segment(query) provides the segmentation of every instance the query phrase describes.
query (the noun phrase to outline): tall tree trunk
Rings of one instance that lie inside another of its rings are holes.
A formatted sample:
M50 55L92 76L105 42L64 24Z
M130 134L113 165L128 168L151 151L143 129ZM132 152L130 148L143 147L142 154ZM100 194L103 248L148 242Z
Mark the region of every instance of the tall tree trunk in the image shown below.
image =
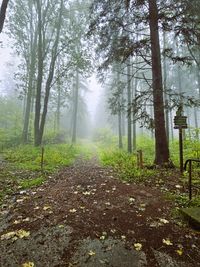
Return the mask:
M165 117L166 127L166 131L168 143L169 143L169 110L168 106L169 102L168 104L167 87L167 66L166 57L164 54L163 59L163 81L164 93L165 109ZM163 31L163 47L165 51L166 48L166 33L167 32Z
M128 146L127 148L129 153L133 152L132 151L132 129L131 120L132 114L131 109L132 111L131 104L131 72L130 59L129 57L127 64L127 108L127 132Z
M37 79L36 93L35 106L35 110L34 129L34 142L35 146L39 146L40 144L40 120L41 102L41 92L42 88L43 72L43 68L44 64L43 60L43 47L42 28L42 18L41 9L40 0L37 0L37 4L38 20L38 60Z
M40 11L38 14L39 28L39 37L38 58L38 83L36 97L35 119L35 146L41 145L44 131L44 127L45 125L49 99L51 86L54 75L55 67L56 60L58 55L58 46L62 21L63 0L61 0L60 8L59 12L59 16L56 28L56 35L54 45L52 49L50 66L49 67L48 75L47 80L45 86L45 92L43 108L42 114L40 119L41 101L41 90L43 75L43 67L44 63L43 58L43 51L42 47L43 43L42 36L42 30L41 13L41 7L39 3L39 0L37 0L38 6L38 8Z
M155 131L155 164L159 165L163 165L169 162L169 151L166 132L165 126L164 109L163 96L162 73L161 64L160 45L159 41L158 20L158 9L156 0L148 0L149 6L149 22L150 28L151 50L152 67L153 89L153 99L154 109Z
M3 0L1 5L0 14L0 33L2 32L5 19L6 13L7 8L9 0Z
M28 139L30 117L32 100L33 100L33 84L35 72L36 57L36 53L37 35L35 31L35 35L34 38L31 38L31 42L30 61L30 66L27 67L29 68L28 75L28 86L26 102L25 114L24 119L22 137L22 141L25 145L29 140Z
M120 95L123 95L123 92L120 92L121 88L119 87L120 81L120 72L119 65L117 65L117 75L116 80L117 78L118 92L119 97L118 102L118 109L117 109L118 111L117 116L118 114L118 145L119 149L122 149L123 147L123 138L122 140L123 132L123 117L121 105L121 100L122 96Z
M119 146L118 144L120 150L121 149L123 148L122 133L122 114L120 104L119 102L118 109L118 134Z
M196 140L199 140L199 136L198 129L199 128L198 121L198 110L195 106L194 108L194 116L195 128L195 132Z
M58 90L57 103L56 118L56 129L58 133L60 130L60 120L61 110L60 112L61 108L61 91L60 84L58 84Z
M132 108L133 110L132 115L133 119L132 128L132 144L133 150L136 150L136 123L135 108L135 103L134 103L135 101L137 88L137 84L138 82L136 78L134 80L133 78L132 89L132 104L131 104L133 108ZM136 66L137 64L137 56L136 58ZM133 74L133 71L132 72Z
M79 74L78 69L77 67L76 74L76 80L75 84L74 103L73 117L72 124L72 143L76 143L77 135L77 121L78 109L79 87Z

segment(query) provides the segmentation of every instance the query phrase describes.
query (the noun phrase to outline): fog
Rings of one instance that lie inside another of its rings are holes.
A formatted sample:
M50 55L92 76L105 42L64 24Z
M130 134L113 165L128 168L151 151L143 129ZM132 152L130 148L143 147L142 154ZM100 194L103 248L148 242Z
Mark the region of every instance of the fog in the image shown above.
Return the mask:
M1 67L0 76L1 142L13 143L17 145L30 143L36 146L50 142L70 142L75 143L88 138L98 140L102 133L116 137L116 145L120 147L124 142L128 142L130 151L135 150L138 135L146 135L155 140L155 132L159 130L161 124L163 128L161 135L167 136L168 141L172 141L178 136L178 131L174 129L173 121L179 107L183 107L181 116L187 116L187 129L184 133L190 138L199 139L199 97L200 93L199 62L196 54L199 48L194 44L189 48L184 36L176 34L173 30L166 32L160 31L161 73L162 91L159 102L155 98L153 80L156 72L151 66L151 52L145 36L151 36L150 28L146 27L140 32L140 24L136 28L134 17L130 17L131 23L128 33L115 24L116 33L110 32L110 36L104 34L104 21L99 26L99 30L89 28L98 16L98 12L89 17L90 12L88 8L91 1L71 1L67 3L62 0L58 2L51 0L51 12L47 2L41 7L30 1L29 6L22 1L18 1L8 10L3 32L0 36L1 48L0 46ZM126 36L135 48L131 53L126 55L126 46L122 39ZM112 38L118 38L119 43L116 48ZM157 112L157 104L159 106L161 117ZM125 26L127 21L122 21ZM52 23L47 19L48 15ZM19 21L19 11L21 16ZM25 8L20 10L21 6Z

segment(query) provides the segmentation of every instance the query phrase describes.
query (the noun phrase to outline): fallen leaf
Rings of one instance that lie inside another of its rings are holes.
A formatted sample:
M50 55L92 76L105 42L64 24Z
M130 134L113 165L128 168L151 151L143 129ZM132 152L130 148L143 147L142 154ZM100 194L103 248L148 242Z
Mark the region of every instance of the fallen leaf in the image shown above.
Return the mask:
M131 197L129 199L130 204L131 203L135 202L135 198Z
M22 222L20 220L16 220L12 223L14 224L18 224Z
M28 217L22 220L24 222L29 222L30 220L30 218Z
M86 191L81 194L85 195L91 195L91 192L90 191Z
M140 243L136 243L135 242L134 247L136 251L140 251L142 248L142 244Z
M169 246L173 245L173 243L168 239L164 239L161 241L165 244Z
M90 250L88 253L88 255L93 256L96 254L94 251Z
M50 207L52 206L47 206L49 205L43 207L44 212L45 211L52 208Z
M13 238L14 241L18 239L18 238L23 239L21 238L27 237L31 234L30 233L29 231L26 231L22 229L19 230L10 232L9 232L1 236L1 240L7 240Z
M9 232L5 234L1 235L1 240L7 240L15 236L16 232L14 231L10 231L12 232Z
M159 219L161 223L168 224L170 222L168 220L160 218L161 219Z
M178 189L181 189L183 187L180 185L176 185L174 186Z
M30 236L30 232L28 231L26 231L22 229L21 229L17 231L16 234L19 238L22 238Z
M155 227L156 228L162 225L161 223L157 222L152 222L151 224L150 222L150 227L153 227L151 228Z
M27 263L23 263L22 266L23 267L34 267L36 265L32 262L25 262Z
M75 213L77 210L73 208L74 209L70 209L69 212L71 213Z
M177 254L181 256L183 254L183 250L181 248L177 250L176 249Z

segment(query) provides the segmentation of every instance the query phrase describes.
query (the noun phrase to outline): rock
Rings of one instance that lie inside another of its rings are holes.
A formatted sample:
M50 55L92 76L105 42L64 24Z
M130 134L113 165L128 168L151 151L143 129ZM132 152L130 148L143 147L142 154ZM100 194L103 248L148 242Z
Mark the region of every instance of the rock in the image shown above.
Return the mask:
M155 257L158 263L158 266L161 267L193 267L187 263L187 264L183 262L179 262L175 261L172 257L165 253L159 251L153 250Z
M71 234L73 231L72 227L66 226L61 227L57 226L51 226L53 227L43 228L38 231L34 233L30 232L30 236L26 239L18 239L14 242L11 240L5 240L0 243L0 249L1 253L0 258L0 266L8 267L13 266L11 267L16 267L21 266L21 262L25 261L30 260L38 267L51 266L61 266L58 264L63 264L61 257L65 250L68 246L71 239Z
M140 251L137 251L133 249L129 250L125 248L124 243L120 240L109 238L103 241L97 239L91 240L89 237L81 242L78 248L71 261L72 263L77 262L76 266L83 267L100 267L104 266L121 267L142 267L147 266L146 256L144 252Z

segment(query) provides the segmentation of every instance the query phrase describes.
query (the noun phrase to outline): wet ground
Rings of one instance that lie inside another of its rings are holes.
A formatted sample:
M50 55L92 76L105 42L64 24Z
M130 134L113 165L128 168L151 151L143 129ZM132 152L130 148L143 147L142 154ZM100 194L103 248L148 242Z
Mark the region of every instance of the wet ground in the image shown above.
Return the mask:
M0 267L30 266L47 267L65 266L96 267L102 266L125 267L147 266L152 267L179 267L200 266L200 241L198 232L182 225L182 221L173 220L172 212L175 204L166 200L163 194L155 184L143 185L125 183L119 180L116 173L112 169L100 167L95 160L87 161L79 160L74 166L65 168L41 186L30 190L20 190L7 199L0 212Z

